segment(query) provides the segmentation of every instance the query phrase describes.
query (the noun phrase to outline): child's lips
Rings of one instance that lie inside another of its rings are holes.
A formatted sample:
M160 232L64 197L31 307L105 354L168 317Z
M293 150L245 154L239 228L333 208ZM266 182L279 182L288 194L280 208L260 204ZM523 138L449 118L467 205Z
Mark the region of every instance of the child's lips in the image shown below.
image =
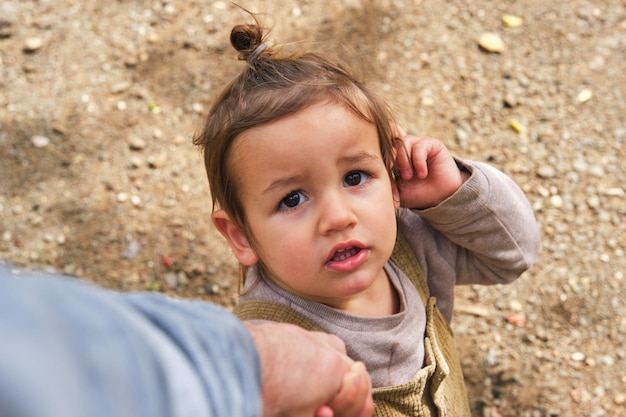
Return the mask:
M329 268L341 272L346 272L356 268L363 264L368 257L369 251L361 243L352 241L354 242L348 242L335 246L331 251L327 260L326 265Z

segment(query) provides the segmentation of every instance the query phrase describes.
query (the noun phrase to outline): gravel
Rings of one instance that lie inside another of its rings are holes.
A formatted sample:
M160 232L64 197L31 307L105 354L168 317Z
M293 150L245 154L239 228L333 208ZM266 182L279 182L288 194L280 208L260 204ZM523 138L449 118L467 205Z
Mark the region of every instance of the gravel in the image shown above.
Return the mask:
M492 163L513 177L526 192L542 228L543 245L538 264L510 286L460 288L454 322L475 416L626 416L626 306L625 301L626 185L626 4L623 0L535 2L346 0L331 3L289 0L244 2L244 6L267 13L273 41L328 48L350 60L389 100L406 131L441 138L456 155ZM179 297L200 298L231 308L237 293L237 265L210 222L210 198L200 155L191 143L214 93L241 68L227 42L231 26L246 19L243 12L228 2L176 2L172 0L133 2L16 0L0 3L0 259L24 267L58 271L114 289L158 291Z

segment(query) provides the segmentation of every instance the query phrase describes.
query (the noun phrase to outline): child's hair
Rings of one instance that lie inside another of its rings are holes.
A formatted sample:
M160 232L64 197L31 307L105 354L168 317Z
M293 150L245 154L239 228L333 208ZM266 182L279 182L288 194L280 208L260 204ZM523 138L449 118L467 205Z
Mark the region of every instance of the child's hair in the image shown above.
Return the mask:
M235 79L229 83L211 106L203 131L194 137L193 143L199 146L203 152L212 197L213 209L222 208L240 228L250 235L240 197L237 192L230 162L232 145L238 135L251 128L287 116L314 104L322 102L333 102L345 105L365 120L374 124L377 128L383 160L392 179L398 178L393 152L394 124L389 108L368 87L354 77L345 65L336 58L313 52L287 54L268 46L259 19L253 15L254 23L235 26L231 31L230 42L239 53L239 60L245 60L247 65Z

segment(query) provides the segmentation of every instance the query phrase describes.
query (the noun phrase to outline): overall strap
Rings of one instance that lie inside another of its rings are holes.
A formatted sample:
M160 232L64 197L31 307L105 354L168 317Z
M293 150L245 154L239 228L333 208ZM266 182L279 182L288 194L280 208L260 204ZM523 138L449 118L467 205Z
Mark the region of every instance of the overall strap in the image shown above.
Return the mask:
M418 291L422 299L424 305L426 306L430 297L430 293L426 279L417 259L412 251L406 238L399 232L398 232L395 245L390 259L409 277L411 281Z
M252 300L240 303L234 308L233 312L241 321L250 320L265 320L288 323L297 325L309 331L324 331L319 325L301 313L288 306L275 302L259 300Z

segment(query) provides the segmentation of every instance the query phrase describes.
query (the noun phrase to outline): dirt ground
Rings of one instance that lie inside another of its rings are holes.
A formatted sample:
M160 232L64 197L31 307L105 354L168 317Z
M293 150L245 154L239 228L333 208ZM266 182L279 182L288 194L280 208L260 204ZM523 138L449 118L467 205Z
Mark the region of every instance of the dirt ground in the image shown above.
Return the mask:
M406 130L440 138L460 157L490 162L513 177L526 192L542 228L542 249L538 264L510 286L459 288L454 322L475 416L626 416L626 302L625 298L626 192L626 0L583 0L429 1L425 0L241 1L241 5L267 14L265 22L274 27L270 42L324 48L344 55L388 99ZM229 2L157 0L11 0L0 3L0 259L15 265L64 272L114 289L158 291L180 297L202 298L231 308L237 294L237 265L210 222L210 199L201 158L191 141L215 92L242 67L227 41L232 25L248 20L243 12ZM503 45L478 46L483 33L494 33ZM505 15L521 17L521 21L502 20Z

